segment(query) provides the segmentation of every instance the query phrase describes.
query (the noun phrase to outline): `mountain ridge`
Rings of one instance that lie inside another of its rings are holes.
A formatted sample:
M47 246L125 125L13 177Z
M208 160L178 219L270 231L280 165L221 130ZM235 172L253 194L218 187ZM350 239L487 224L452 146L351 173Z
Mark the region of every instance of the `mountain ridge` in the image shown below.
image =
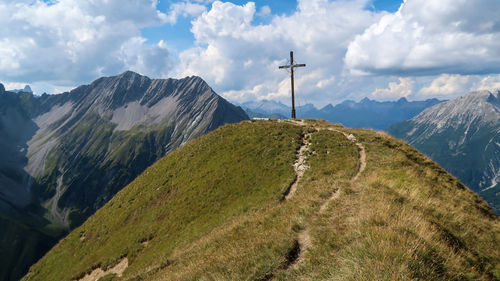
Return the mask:
M256 121L227 125L187 144L155 163L88 220L64 239L30 270L23 280L86 280L92 277L117 280L198 280L208 278L219 280L328 280L335 278L354 280L411 280L420 279L443 280L497 280L500 276L499 219L478 196L430 160L406 144L383 133L347 128L322 121L299 120L295 122L283 121ZM366 168L362 162L363 154L366 158Z
M300 118L308 118L323 119L335 123L340 123L348 127L357 128L369 128L377 130L385 130L392 124L412 118L426 108L427 108L443 101L436 99L428 99L424 101L409 101L403 97L396 101L390 101L380 102L366 97L358 102L351 100L346 100L334 106L329 104L319 109L311 104L296 107L297 116ZM263 100L261 101L253 101L240 104L246 111L250 115L258 117L272 117L275 113L274 117L290 116L291 108L279 102L273 101ZM266 114L262 115L256 116L259 114Z
M477 91L468 93L450 101L436 105L425 110L414 118L392 126L389 131L392 135L404 139L429 156L480 194L490 203L498 214L500 210L499 186L500 170L500 91Z
M0 130L4 133L9 130L17 134L26 131L14 141L6 134L0 137L0 142L11 143L5 148L15 161L0 160L0 183L0 210L4 210L3 214L39 231L58 238L66 231L77 226L104 204L118 191L156 160L192 139L196 138L226 123L233 123L248 119L243 110L234 106L216 94L201 78L193 76L181 79L151 79L129 70L116 76L102 77L87 85L80 86L71 91L60 94L35 96L31 93L19 93L3 92L0 97L9 102L0 113ZM11 206L15 197L30 198L15 206ZM21 236L21 224L15 232Z

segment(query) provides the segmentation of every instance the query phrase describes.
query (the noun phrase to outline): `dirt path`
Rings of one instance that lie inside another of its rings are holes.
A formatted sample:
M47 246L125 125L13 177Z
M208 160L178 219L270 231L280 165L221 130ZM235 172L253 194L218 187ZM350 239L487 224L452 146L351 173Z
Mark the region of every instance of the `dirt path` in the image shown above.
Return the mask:
M296 160L293 165L296 176L294 181L287 191L285 192L284 196L284 200L288 200L293 197L296 191L299 182L302 178L306 169L310 168L306 165L306 152L309 150L311 133L303 135L302 141L302 145L297 152Z
M289 262L285 269L292 268L297 268L300 263L304 260L304 255L312 245L312 241L309 232L309 224L304 227L304 228L297 236L296 244L298 245L298 249L293 248L294 255L294 259L289 261ZM366 152L364 147L361 143L357 141L356 137L343 131L331 128L313 127L317 130L315 131L328 130L343 134L346 138L355 144L358 148L358 158L359 164L357 172L351 179L351 183L355 182L366 168ZM298 167L301 160L301 154L305 162L305 156L303 156L304 152L309 148L311 133L304 136L307 136L307 145L304 139L303 144L299 150L297 160L294 165L297 176L295 182L293 183L289 193L285 198L287 201L295 192L299 181L303 176L304 172L308 167L304 165L307 168L299 170ZM336 199L340 196L340 188L336 188L331 195L319 208L318 215L322 214L327 208L330 202ZM307 125L303 120L289 120L287 121L303 127ZM271 278L267 280L273 279Z
M360 143L357 140L354 135L338 130L330 128L328 128L328 130L341 133L349 140L355 144L358 148L358 157L359 165L357 173L351 178L351 183L355 182L359 177L366 167L366 152L364 146ZM336 199L340 196L340 190L338 187L332 194L321 206L318 214L322 214L327 208L330 202Z
M100 268L96 268L91 272L87 274L83 277L77 280L80 281L93 281L98 280L103 277L109 274L116 274L117 277L121 277L123 273L128 266L128 260L125 256L120 262L114 266L104 271Z

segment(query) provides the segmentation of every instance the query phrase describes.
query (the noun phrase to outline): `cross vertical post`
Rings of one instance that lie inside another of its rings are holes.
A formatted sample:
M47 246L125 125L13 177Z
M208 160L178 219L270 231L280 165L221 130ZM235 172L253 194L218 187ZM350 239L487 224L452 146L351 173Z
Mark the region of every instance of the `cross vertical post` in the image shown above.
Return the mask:
M283 69L290 68L291 72L291 85L292 105L292 109L291 118L294 119L296 118L295 106L294 87L294 68L299 67L304 67L307 65L303 64L294 64L293 53L293 51L290 51L290 65L280 66L279 65L279 69Z

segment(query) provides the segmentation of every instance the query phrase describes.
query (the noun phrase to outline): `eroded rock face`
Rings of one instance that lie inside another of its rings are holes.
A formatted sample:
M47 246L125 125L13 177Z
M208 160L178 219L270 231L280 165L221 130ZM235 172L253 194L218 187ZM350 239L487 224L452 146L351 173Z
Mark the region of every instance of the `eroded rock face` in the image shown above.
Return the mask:
M493 207L496 212L500 214L500 91L479 91L469 93L453 100L439 104L425 110L417 116L407 121L395 125L390 128L390 133L405 140L429 156L477 192Z
M27 208L30 217L40 218L35 225L29 226L37 229L51 223L70 229L80 224L110 199L116 193L156 160L190 140L211 131L225 124L249 119L242 109L231 104L219 96L200 77L189 77L182 79L151 79L128 70L117 76L100 78L91 83L62 94L34 96L30 93L3 92L0 86L0 152L9 157L0 158L0 214L9 216L11 210Z
M55 96L44 96L39 100L42 110L32 118L39 128L33 137L28 142L28 162L25 171L38 180L39 186L37 191L43 200L53 200L51 211L55 219L64 224L76 225L110 199L115 193L156 160L188 141L204 134L226 123L234 123L248 118L244 112L219 96L199 77L189 77L182 79L151 79L133 72L127 71L117 76L100 78L89 85L81 86L70 92Z

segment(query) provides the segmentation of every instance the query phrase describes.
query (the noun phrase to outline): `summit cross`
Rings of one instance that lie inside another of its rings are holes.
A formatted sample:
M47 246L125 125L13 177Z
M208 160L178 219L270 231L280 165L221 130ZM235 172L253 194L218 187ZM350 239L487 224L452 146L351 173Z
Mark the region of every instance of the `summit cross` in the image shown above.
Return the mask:
M294 87L294 68L299 67L304 67L307 65L305 64L294 64L293 53L293 51L290 51L290 65L279 66L279 69L285 69L290 68L291 70L291 85L292 105L292 109L291 118L294 119L296 118L295 109Z

